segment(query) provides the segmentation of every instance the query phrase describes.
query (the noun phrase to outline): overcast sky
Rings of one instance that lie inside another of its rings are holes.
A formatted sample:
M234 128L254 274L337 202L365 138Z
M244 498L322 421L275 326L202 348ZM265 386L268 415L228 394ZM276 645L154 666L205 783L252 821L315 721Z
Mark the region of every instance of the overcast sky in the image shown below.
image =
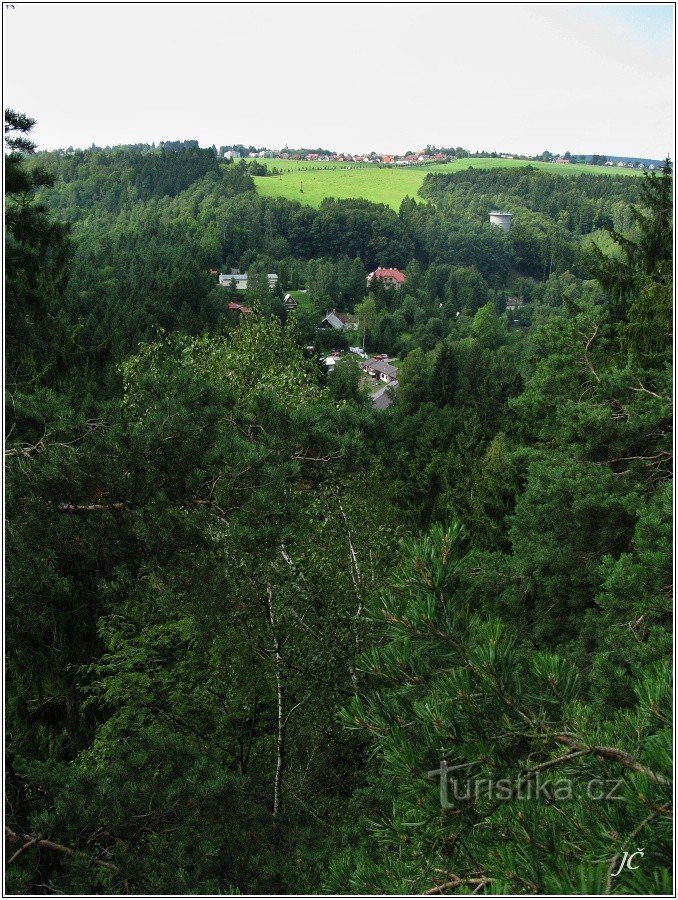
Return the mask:
M14 3L14 10L3 4L4 103L39 120L34 137L42 148L196 139L204 146L241 143L272 147L322 146L339 151L401 152L430 144L533 154L548 150L661 158L674 151L673 7L669 4L378 4Z

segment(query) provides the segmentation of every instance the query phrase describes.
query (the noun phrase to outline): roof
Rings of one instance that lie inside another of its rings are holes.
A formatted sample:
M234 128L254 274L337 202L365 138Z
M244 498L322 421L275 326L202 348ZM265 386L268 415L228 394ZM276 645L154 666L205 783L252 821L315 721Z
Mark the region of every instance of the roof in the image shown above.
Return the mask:
M385 268L379 267L367 276L369 280L375 277L380 279L390 277L394 279L398 283L404 283L405 279L405 274L399 270L394 268Z
M338 330L343 330L344 326L344 322L335 311L333 311L326 314L322 321L322 322L330 325L334 328Z
M333 310L334 315L344 324L352 324L358 321L357 317L349 314L344 313L340 313L335 310Z
M358 322L357 318L352 315L337 312L336 310L333 310L325 315L322 321L323 323L327 323L338 330L342 330L347 326L356 326Z
M228 306L229 310L234 311L240 312L242 314L247 314L252 313L250 309L238 303L234 302L229 302Z
M371 358L360 364L363 369L370 369L380 374L384 374L395 379L397 377L398 371L396 367L383 360L378 360L374 358Z
M223 285L230 285L233 280L236 284L242 282L246 282L248 277L247 274L233 273L228 274L222 273L219 277L219 282Z
M398 381L391 383L391 385L385 386L372 395L371 399L374 408L379 410L388 408L392 403L393 398L392 393L393 389L398 387Z

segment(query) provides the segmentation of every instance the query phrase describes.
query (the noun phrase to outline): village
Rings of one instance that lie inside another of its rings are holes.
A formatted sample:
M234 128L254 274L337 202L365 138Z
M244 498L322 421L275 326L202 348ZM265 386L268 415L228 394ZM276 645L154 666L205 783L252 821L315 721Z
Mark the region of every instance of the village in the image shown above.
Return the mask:
M433 162L446 162L455 157L451 154L426 148L422 150L401 155L390 153L378 154L374 152L363 154L309 152L304 154L287 150L265 150L250 152L245 155L236 150L225 150L222 158L232 160L241 158L256 159L275 159L297 161L316 162L368 163L407 166L405 165L425 164Z
M458 159L486 156L499 159L547 162L560 165L581 164L602 165L607 167L624 168L653 171L660 168L660 164L648 161L593 155L576 155L569 152L557 154L546 151L537 156L509 153L472 153L460 147L439 149L429 146L417 151L409 151L403 154L374 152L353 154L341 152L313 152L295 151L287 148L280 150L264 149L246 152L237 149L222 147L219 152L220 157L227 160L236 160L244 158L251 160L278 160L299 162L342 163L355 163L402 167L443 163Z
M325 314L316 326L318 331L333 331L348 336L348 332L355 332L358 340L347 349L334 349L317 357L330 377L342 360L353 360L357 362L363 375L362 385L368 393L374 408L380 410L386 409L392 404L398 385L398 359L381 352L369 356L365 350L365 329L360 336L361 324L357 316L333 309ZM370 290L378 285L385 290L399 290L406 283L406 274L397 268L378 267L366 276L366 289ZM218 285L230 289L232 293L248 291L249 275L234 268L227 274L216 269L209 269L210 276L218 276ZM488 222L506 233L511 229L512 212L491 209ZM246 316L253 312L250 308L234 299L230 299L227 310L238 315ZM286 314L293 314L298 306L298 300L288 291L282 298ZM506 304L506 310L514 315L523 304L522 298L510 297ZM269 291L273 292L278 288L279 276L275 273L269 273L265 276ZM510 329L519 330L525 327L519 318L510 317L508 325ZM309 353L316 353L316 346L310 345L306 348ZM297 295L306 294L306 290L300 290Z
M391 404L398 385L398 375L397 360L390 360L387 354L379 353L369 357L364 348L364 331L362 341L346 350L337 349L318 358L330 376L342 359L353 359L357 361L363 376L363 383L369 394L374 408L381 410L388 408ZM356 316L334 309L327 312L318 325L319 330L333 330L337 332L359 332L360 324ZM366 284L368 289L378 283L386 290L397 290L405 283L406 277L405 273L395 268L379 267L367 275ZM229 273L221 273L216 269L209 269L209 275L218 275L219 285L239 291L247 291L249 274L234 269ZM248 317L253 310L243 304L231 299L228 304L228 311ZM294 312L299 304L289 291L284 296L283 304L288 315ZM266 276L270 290L274 290L278 283L278 274L271 273ZM310 352L316 351L312 345L306 349Z

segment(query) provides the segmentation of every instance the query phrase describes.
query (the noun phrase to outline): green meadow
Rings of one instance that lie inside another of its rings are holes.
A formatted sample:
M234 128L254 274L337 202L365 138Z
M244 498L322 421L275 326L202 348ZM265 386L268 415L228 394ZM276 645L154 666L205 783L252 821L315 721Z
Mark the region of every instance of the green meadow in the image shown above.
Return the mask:
M636 176L640 174L637 170L575 164L568 165L486 157L455 160L449 163L410 167L379 167L371 164L277 160L264 160L269 169L276 168L282 173L274 176L261 176L254 179L258 193L266 197L281 197L317 208L326 197L341 199L363 199L385 204L396 210L405 196L417 197L419 188L428 172L441 173L460 171L470 167L483 168L532 166L557 174L597 173L603 175L618 174Z

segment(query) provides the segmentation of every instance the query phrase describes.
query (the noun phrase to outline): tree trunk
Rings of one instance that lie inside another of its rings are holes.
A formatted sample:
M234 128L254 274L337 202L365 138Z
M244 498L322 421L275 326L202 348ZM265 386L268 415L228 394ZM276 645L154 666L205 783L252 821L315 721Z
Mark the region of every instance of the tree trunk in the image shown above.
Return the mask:
M284 687L282 677L282 658L280 642L276 626L273 602L273 593L270 584L267 588L266 603L268 618L272 633L276 683L277 703L277 754L274 784L273 818L277 818L282 802L282 790L285 755L285 742L286 720L284 714Z

